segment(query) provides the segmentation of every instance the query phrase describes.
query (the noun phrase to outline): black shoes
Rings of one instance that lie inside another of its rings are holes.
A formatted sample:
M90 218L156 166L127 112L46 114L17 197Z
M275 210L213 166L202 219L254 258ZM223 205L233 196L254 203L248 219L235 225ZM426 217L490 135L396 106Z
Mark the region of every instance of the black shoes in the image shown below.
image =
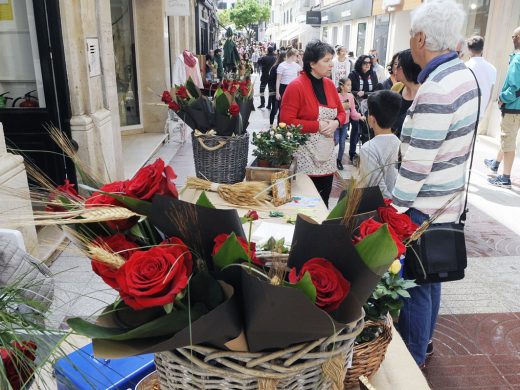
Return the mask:
M260 109L265 107L266 106L262 104L256 108Z
M341 160L337 160L337 169L339 170L343 170L344 168Z
M430 340L427 346L426 354L426 358L427 358L431 357L434 353L434 349L433 342L434 341Z

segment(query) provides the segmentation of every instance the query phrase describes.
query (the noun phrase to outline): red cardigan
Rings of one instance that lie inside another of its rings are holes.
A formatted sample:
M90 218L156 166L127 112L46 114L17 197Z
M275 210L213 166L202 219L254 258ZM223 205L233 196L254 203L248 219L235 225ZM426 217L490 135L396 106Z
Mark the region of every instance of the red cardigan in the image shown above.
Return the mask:
M303 125L303 133L316 133L319 129L318 117L320 104L315 94L310 80L306 73L302 72L300 76L292 81L287 87L284 92L281 105L280 121L289 124L297 125L299 124ZM324 76L323 81L325 95L327 99L327 107L337 109L337 118L342 126L346 121L346 115L345 110L340 100L339 95L333 82L328 78Z

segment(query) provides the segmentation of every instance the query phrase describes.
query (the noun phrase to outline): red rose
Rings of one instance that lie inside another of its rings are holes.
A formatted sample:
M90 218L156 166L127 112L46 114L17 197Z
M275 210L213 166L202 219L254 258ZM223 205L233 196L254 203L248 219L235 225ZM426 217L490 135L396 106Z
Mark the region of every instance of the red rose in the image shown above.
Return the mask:
M166 195L176 198L179 196L175 185L173 182L176 176L173 170L170 166L166 166L163 160L159 158L154 163L141 168L129 182L127 191L130 196L143 200L150 200L155 194Z
M31 341L26 341L22 342L13 342L11 348L0 348L0 354L5 372L6 378L14 390L18 390L21 389L22 385L26 384L34 371L34 365L28 362L35 360L35 352L37 348L35 343Z
M233 94L237 91L238 87L239 86L235 83L234 83L230 86L229 91L230 92L228 93Z
M248 253L251 260L255 265L263 266L264 262L260 259L256 257L256 243L250 242L248 247L247 241L244 237L236 236L239 242L244 249L246 253ZM229 234L222 233L216 236L214 240L215 244L213 248L212 255L213 256L219 251L222 246L229 236ZM242 259L247 260L248 259Z
M394 231L402 242L407 239L418 229L418 226L412 222L411 218L405 213L399 214L395 208L391 206L384 207L378 207L378 214L381 221L387 223Z
M169 91L165 90L162 95L161 100L163 102L167 104L170 104L168 103L172 102L172 97Z
M249 90L247 86L240 86L240 91L242 96L245 97L248 95L249 91Z
M168 108L176 112L178 112L180 109L180 107L178 103L174 101L171 101L170 103L169 101Z
M71 184L68 179L65 179L65 183L63 185L57 186L55 190L49 195L48 199L49 203L46 207L46 211L55 212L60 212L67 211L67 209L63 207L56 204L59 200L60 195L61 196L74 201L79 201L83 200L74 187L74 184Z
M187 100L189 97L188 92L185 86L180 86L176 91L176 96L180 98L180 99Z
M238 104L234 103L232 103L229 108L228 111L231 116L234 117L238 116L240 112L240 108Z
M86 207L114 206L125 207L123 204L111 196L103 194L95 191L85 202ZM117 181L115 182L103 185L100 189L102 191L112 193L119 195L127 195L127 189L129 181ZM138 221L138 217L132 217L124 220L106 221L108 227L114 230L126 230L132 227Z
M116 234L108 237L97 237L94 243L99 246L121 256L124 260L128 260L131 255L138 249L138 245L126 239L125 235L121 233ZM116 276L117 268L113 268L93 258L91 264L93 271L102 278L104 282L114 289L117 289Z
M290 283L295 284L304 276L306 272L309 272L312 282L316 289L316 305L327 312L331 312L337 309L350 291L350 284L330 261L323 258L313 258L306 262L297 274L296 268L292 268L289 274L289 279Z
M174 302L176 295L182 291L187 285L192 271L192 256L187 246L179 238L169 238L169 244L175 243L179 245L156 246L147 251L136 251L131 256L118 270L116 277L120 295L124 302L132 308L137 310L146 308L166 305Z
M253 210L249 210L247 214L244 216L248 219L252 221L260 219L257 212Z
M359 230L360 236L355 238L355 242L361 241L364 237L373 233L380 228L383 224L376 221L372 218L369 218L361 223ZM396 257L399 257L406 252L406 248L402 241L390 225L388 225L388 229L394 242L396 243L398 253Z

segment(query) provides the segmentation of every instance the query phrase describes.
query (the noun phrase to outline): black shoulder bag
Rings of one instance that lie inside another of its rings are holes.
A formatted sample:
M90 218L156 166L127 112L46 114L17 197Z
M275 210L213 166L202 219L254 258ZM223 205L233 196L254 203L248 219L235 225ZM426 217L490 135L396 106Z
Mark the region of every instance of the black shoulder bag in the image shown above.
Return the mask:
M472 70L468 68L472 73L477 84L478 96L478 108L471 153L469 170L463 211L458 222L433 224L415 241L411 244L406 253L404 270L406 278L413 279L419 284L453 281L463 279L467 265L467 255L465 241L464 228L466 219L468 194L476 137L479 120L481 100L481 91L477 80Z

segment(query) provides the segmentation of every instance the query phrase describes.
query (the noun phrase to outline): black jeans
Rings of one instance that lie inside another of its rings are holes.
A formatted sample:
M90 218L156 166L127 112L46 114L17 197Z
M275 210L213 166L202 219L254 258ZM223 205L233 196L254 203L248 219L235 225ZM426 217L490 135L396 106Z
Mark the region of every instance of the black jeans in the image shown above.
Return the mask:
M280 116L278 112L280 110L281 110L281 103L283 96L285 90L287 86L287 84L280 84L280 100L277 100L275 95L274 105L271 110L270 115L270 125L273 125L275 116L278 113L278 123L280 120Z
M332 187L334 174L323 176L309 176L313 182L321 197L328 209L328 203Z
M351 121L351 128L349 142L349 155L351 161L356 154L356 148L359 141L359 121Z
M268 83L268 80L265 80L261 79L260 82L260 92L261 106L265 106L265 90Z

